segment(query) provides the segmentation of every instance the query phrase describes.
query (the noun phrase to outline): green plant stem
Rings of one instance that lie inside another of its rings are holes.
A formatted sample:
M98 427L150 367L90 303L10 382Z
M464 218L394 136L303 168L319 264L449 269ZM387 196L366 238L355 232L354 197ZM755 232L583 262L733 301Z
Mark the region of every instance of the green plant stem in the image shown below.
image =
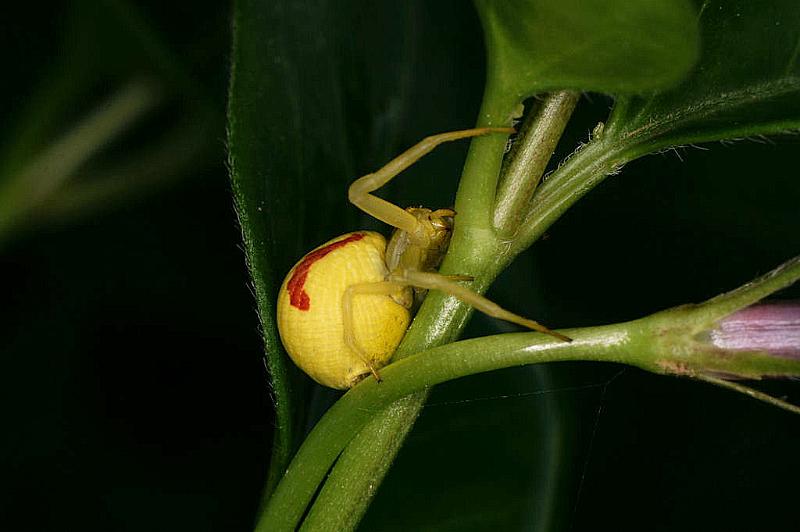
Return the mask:
M344 451L334 465L342 471L351 471L358 474L342 475L332 475L326 480L320 493L311 508L300 529L304 531L323 530L355 530L377 491L383 479L413 426L429 395L429 389L421 389L388 405L382 411L372 410L380 415L373 417L362 413L365 423L360 433L357 428L336 452ZM349 512L329 511L341 498L342 493L351 494L347 504ZM363 437L364 433L376 436L375 445L368 445L368 440ZM366 490L361 486L368 481Z
M370 414L382 416L396 414L413 393L455 378L496 369L550 361L589 360L635 364L639 351L636 346L644 340L641 322L634 321L622 324L564 331L575 341L570 343L560 342L540 333L523 333L505 334L457 342L412 355L382 369L383 381L379 383L373 379L366 379L342 397L323 417L304 442L275 492L256 530L261 531L294 530L307 505L336 455L370 421ZM351 520L331 519L331 514L320 514L318 519L306 520L303 530L341 530L352 525Z
M498 188L495 204L493 225L500 238L511 240L518 230L530 205L530 201L548 164L578 101L579 94L572 91L557 91L546 95L531 112L520 134L526 141L518 143Z

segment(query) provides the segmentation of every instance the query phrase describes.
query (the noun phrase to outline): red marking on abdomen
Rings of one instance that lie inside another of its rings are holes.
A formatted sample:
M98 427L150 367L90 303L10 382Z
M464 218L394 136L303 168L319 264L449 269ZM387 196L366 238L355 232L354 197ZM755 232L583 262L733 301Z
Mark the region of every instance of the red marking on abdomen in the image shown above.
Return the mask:
M305 311L309 310L310 306L310 299L308 295L304 290L304 286L310 269L313 264L333 251L350 243L363 239L365 235L360 233L356 233L344 239L340 240L318 249L308 254L297 266L287 284L287 289L290 295L290 304L300 310Z

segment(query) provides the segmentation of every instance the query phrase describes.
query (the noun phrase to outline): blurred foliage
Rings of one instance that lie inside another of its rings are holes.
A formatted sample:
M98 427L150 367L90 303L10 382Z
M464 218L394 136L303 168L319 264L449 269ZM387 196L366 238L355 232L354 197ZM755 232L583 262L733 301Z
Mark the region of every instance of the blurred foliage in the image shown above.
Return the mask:
M203 45L181 50L149 22L147 14L138 5L122 0L81 0L69 3L52 5L51 16L62 22L50 35L50 52L36 62L32 56L18 62L34 72L23 71L19 75L31 77L29 84L17 87L9 94L0 150L0 242L13 238L14 234L32 227L88 216L147 193L180 178L207 163L219 161L218 137L222 124L222 107L192 70L201 71L202 50L213 41L213 34L202 34ZM163 10L164 16L175 17L191 28L185 9ZM11 49L25 46L24 37L11 34ZM225 32L220 30L215 38L224 43ZM7 23L18 23L19 19L9 18Z
M188 3L77 1L5 4L0 22L0 42L5 68L0 107L0 189L49 147L131 82L144 80L158 90L158 102L112 142L103 145L21 223L5 234L0 251L3 319L0 323L0 352L2 356L0 418L5 422L0 451L0 529L5 531L94 530L100 531L245 530L250 527L269 454L271 414L258 331L224 164L224 109L229 43L229 4L214 2Z
M229 48L230 6L220 3L169 4L137 1L133 17L119 17L120 2L11 5L0 23L8 83L3 84L2 178L9 176L126 82L144 74L166 88L161 106L91 162L92 176L127 168L136 176L137 160L181 135L153 136L208 108L201 150L175 177L131 201L126 192L113 208L79 212L80 216L38 218L0 249L5 314L0 326L2 415L8 426L0 448L0 530L249 530L266 473L272 422L258 327L226 179L222 129ZM792 490L800 463L795 447L800 429L795 417L718 389L602 364L562 364L481 375L438 387L364 521L363 530L531 529L544 523L571 529L664 530L686 529L785 530L796 526ZM263 87L273 115L264 116L254 139L259 171L270 177L269 246L275 283L301 254L331 236L360 227L381 228L346 204L346 184L429 133L469 126L475 121L483 84L483 52L477 15L460 2L411 2L405 4L357 2L351 11L323 2L292 3L294 26L276 29L269 37L282 40L285 55L262 58L282 61L284 87ZM800 188L796 179L796 136L679 149L635 162L585 197L499 279L489 294L502 304L556 326L582 326L624 320L686 301L699 301L736 286L798 253ZM400 203L442 206L451 203L466 145L444 146L389 187L385 196ZM610 99L589 93L582 100L555 158L564 158L609 111ZM303 433L334 395L307 382L296 389L311 414L298 422ZM506 326L476 315L469 336L504 331ZM313 23L344 27L332 42L313 32ZM796 398L793 384L775 383L770 391Z

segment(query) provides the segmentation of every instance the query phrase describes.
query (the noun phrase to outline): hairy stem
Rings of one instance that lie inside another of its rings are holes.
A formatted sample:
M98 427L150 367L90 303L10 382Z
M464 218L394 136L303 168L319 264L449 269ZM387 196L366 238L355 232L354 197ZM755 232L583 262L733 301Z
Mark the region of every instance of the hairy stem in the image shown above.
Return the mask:
M535 192L531 211L523 223L512 245L515 254L527 248L540 237L565 211L604 179L608 175L615 172L628 161L625 157L609 143L605 143L601 138L588 143L558 168Z
M493 225L501 239L510 239L516 234L528 210L533 195L578 101L579 94L572 91L558 91L545 96L538 105L530 114L520 134L521 138L518 142L499 186L495 203Z

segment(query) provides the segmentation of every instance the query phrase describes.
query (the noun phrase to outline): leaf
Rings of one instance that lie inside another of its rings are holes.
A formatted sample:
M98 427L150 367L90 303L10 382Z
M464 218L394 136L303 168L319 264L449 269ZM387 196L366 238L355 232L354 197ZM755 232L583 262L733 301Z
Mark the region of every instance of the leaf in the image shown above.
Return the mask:
M690 76L674 89L648 97L624 97L617 102L609 129L623 142L637 144L636 153L643 153L673 145L757 135L778 133L800 126L800 11L795 0L756 1L734 0L710 0L703 3L699 12L703 44L701 57Z
M372 224L371 229L386 230L373 221L369 222L347 201L348 182L386 163L391 157L433 131L455 129L471 124L479 98L480 82L466 63L467 73L458 72L450 58L424 53L460 36L457 29L435 32L433 26L454 8L443 5L434 9L436 19L424 12L421 1L403 4L324 0L260 2L246 0L235 4L235 41L229 105L229 155L233 187L265 337L266 353L277 409L277 470L282 471L305 430L321 413L324 406L304 405L306 394L326 395L295 369L281 348L274 322L274 300L281 277L306 251L338 234ZM464 153L457 148L426 162L427 172L438 177L433 181L413 167L396 186L387 187L389 195L395 190L404 203L451 204L459 162ZM476 53L465 57L479 57L479 45L472 41ZM430 36L421 43L418 33ZM458 85L465 78L475 82Z
M298 191L304 186L303 174L296 169L303 163L292 159L300 157L298 110L291 90L284 83L298 73L292 61L281 58L280 53L287 51L282 39L286 35L270 33L274 27L279 30L287 26L272 12L261 18L254 15L259 11L257 2L244 2L235 3L232 61L228 108L228 158L234 198L263 334L266 362L270 377L270 386L275 409L275 427L269 477L264 491L268 494L286 466L298 441L297 428L300 421L298 410L299 395L292 383L298 378L280 345L275 317L275 292L280 281L276 276L275 266L279 272L283 265L279 258L282 244L284 252L296 251L287 238L281 238L292 219L302 221L303 213ZM281 101L284 105L280 108L271 105L272 101ZM292 212L292 204L300 207Z
M702 54L692 73L678 87L648 96L627 96L618 98L606 127L598 129L592 140L564 162L535 193L533 209L518 240L520 249L528 246L567 209L608 175L616 173L631 160L666 148L693 143L786 132L800 127L800 11L793 0L759 3L735 1L708 0L700 7L700 21L703 46Z
M489 92L493 91L513 97L517 102L536 93L565 88L612 93L635 93L666 87L679 81L689 70L697 57L698 39L694 11L686 0L632 0L613 2L602 0L523 0L504 1L477 0L476 4L485 29L489 67Z

